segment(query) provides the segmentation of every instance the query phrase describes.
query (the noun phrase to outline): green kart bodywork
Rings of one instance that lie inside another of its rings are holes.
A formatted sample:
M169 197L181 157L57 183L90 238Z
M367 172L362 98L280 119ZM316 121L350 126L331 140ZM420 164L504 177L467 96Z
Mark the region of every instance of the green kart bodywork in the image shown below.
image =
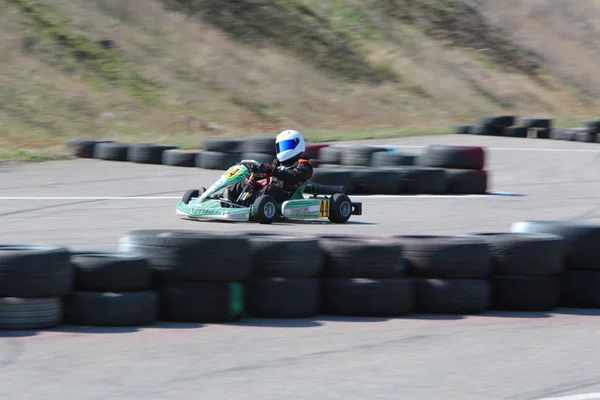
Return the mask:
M334 223L344 223L353 215L362 215L362 203L352 202L343 192L344 188L340 186L316 185L308 181L300 185L290 198L282 203L277 203L271 196L265 195L260 196L249 206L244 206L232 201L224 199L214 199L210 197L226 188L242 181L248 182L256 177L242 162L259 164L252 160L244 160L225 171L215 183L207 189L203 191L195 189L188 190L177 204L176 213L193 219L202 219L236 221L249 221L254 220L260 223L271 223L276 217L297 218L327 218ZM237 201L244 201L250 193L246 191L250 186L246 185ZM308 192L314 196L305 197ZM323 195L331 194L330 198Z

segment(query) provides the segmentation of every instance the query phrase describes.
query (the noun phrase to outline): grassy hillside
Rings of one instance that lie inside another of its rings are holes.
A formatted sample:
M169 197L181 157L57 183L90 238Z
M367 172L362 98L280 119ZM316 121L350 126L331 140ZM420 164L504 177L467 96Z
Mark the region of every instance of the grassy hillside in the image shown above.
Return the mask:
M507 112L522 115L585 118L594 114L598 108L600 45L600 30L593 23L600 14L596 1L565 2L560 0L537 1L534 5L525 0L237 0L0 0L0 132L0 152L13 154L16 149L30 149L50 153L61 150L67 138L82 137L198 145L205 136L234 136L277 131L286 127L299 128L315 140L355 136L392 135L409 132L446 132L452 124L477 119L481 114ZM110 38L115 47L105 49L99 42Z

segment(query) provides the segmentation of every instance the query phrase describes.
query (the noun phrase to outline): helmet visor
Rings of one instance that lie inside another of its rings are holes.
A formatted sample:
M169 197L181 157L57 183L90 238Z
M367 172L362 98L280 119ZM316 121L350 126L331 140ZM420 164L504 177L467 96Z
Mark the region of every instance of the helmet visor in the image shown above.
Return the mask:
M299 139L291 139L287 140L284 140L280 142L276 143L276 149L277 153L278 153L296 148L299 142Z

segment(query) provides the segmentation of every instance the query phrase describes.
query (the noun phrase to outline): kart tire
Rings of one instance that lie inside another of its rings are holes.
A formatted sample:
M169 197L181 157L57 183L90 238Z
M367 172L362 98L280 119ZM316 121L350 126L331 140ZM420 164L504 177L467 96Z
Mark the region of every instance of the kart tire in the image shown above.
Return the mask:
M71 253L71 262L75 270L75 291L104 292L116 292L139 291L149 290L151 285L151 273L149 263L145 258L128 254L93 251L80 251Z
M481 239L469 237L452 236L418 235L411 236L407 235L398 235L393 237L403 246L403 256L408 265L410 273L414 277L444 279L485 279L491 276L493 267L492 258L487 244Z
M372 158L375 153L380 152L389 152L386 148L374 146L369 146L360 145L356 146L347 146L342 150L341 155L340 162L342 165L353 166L363 166L367 167L371 166L372 162Z
M228 138L206 138L203 142L203 149L208 152L231 153L242 153L244 144L244 139Z
M484 241L488 245L493 264L493 275L522 276L548 276L562 273L564 269L564 260L567 249L565 240L558 235L538 233L518 233L474 233L459 235L463 237L470 237Z
M473 146L437 145L429 145L419 157L418 162L419 165L425 167L451 169L465 169L480 170L484 168L485 162L485 153L483 147Z
M246 312L248 316L258 318L306 318L313 317L319 314L321 307L321 281L318 279L300 279L272 277L270 278L253 278L247 281L245 298L246 308Z
M511 232L555 234L564 238L566 242L567 251L565 257L565 268L570 269L589 269L600 270L600 252L597 250L600 242L600 224L587 223L581 222L555 221L537 221L529 220L514 223L511 228Z
M336 223L344 223L348 221L351 215L352 211L352 206L350 198L346 195L342 193L337 193L332 195L330 199L329 206L330 209L328 218L331 222Z
M174 149L164 151L162 155L162 164L164 165L182 167L195 167L196 158L199 151L189 151Z
M326 279L323 283L323 313L328 315L366 317L396 317L406 315L413 309L415 302L414 280L407 278L400 278L398 279L382 279L378 280L366 279Z
M110 143L113 141L107 140L94 140L76 139L72 139L67 142L66 146L73 155L80 158L93 158L95 146L99 143Z
M272 196L268 195L261 195L256 199L252 205L252 216L254 220L261 224L271 224L275 218L277 214L277 204L275 200Z
M445 169L446 185L444 193L449 194L486 194L488 187L488 175L486 170L473 170Z
M155 287L160 299L160 309L158 318L160 321L179 322L213 323L218 322L228 322L238 320L242 317L244 310L244 289L242 284L237 282L199 282L165 281Z
M97 143L94 149L94 158L99 159L113 161L127 161L130 145L125 143L103 142L105 143Z
M162 164L162 159L164 151L178 149L178 146L146 143L141 143L137 144L131 144L128 153L128 161L136 163L147 164Z
M416 278L416 304L415 311L424 313L443 314L479 314L488 311L491 306L491 293L490 284L488 280L468 279L428 279Z
M150 325L157 320L159 308L159 299L155 291L122 292L118 293L108 292L93 292L77 291L66 297L64 305L64 323L68 325L103 326L137 326Z
M403 260L404 250L402 244L392 241L335 236L333 237L321 236L319 242L325 256L325 261L322 276L332 278L345 278L350 279L355 278L384 279L399 278L405 276L407 268Z
M600 308L600 271L587 269L570 269L565 271L562 277L562 290L559 304L564 307L585 308Z
M69 294L72 290L75 276L74 269L70 261L70 251L64 247L51 245L23 243L0 243L0 297L34 298L39 297L57 297Z
M559 300L560 284L559 278L556 275L552 276L533 277L529 276L492 276L490 281L492 297L490 308L494 310L511 311L550 311L556 308Z
M10 330L33 329L51 328L59 325L62 320L63 314L63 306L61 297L41 298L18 298L10 297L8 298L0 298L0 330Z
M199 197L201 193L200 192L198 189L191 189L187 191L186 191L182 198L182 202L185 204L188 204L192 199L197 198Z
M323 268L324 260L324 254L319 244L318 238L314 237L298 237L283 235L266 235L254 236L250 235L248 239L249 240L252 266L252 276L257 277L307 278L318 276Z
M148 260L153 274L153 279L159 281L163 279L178 280L221 282L241 281L250 275L251 269L249 244L247 238L241 234L208 232L185 230L138 230L127 233L119 238L119 251L144 257Z

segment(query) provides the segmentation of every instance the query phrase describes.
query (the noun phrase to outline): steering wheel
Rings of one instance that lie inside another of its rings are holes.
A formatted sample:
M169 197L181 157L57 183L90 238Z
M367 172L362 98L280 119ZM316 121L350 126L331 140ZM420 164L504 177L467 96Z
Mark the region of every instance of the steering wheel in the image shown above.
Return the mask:
M271 178L270 174L266 173L257 174L253 173L251 176L251 183L257 186L264 187L271 183ZM257 178L258 175L258 180Z

